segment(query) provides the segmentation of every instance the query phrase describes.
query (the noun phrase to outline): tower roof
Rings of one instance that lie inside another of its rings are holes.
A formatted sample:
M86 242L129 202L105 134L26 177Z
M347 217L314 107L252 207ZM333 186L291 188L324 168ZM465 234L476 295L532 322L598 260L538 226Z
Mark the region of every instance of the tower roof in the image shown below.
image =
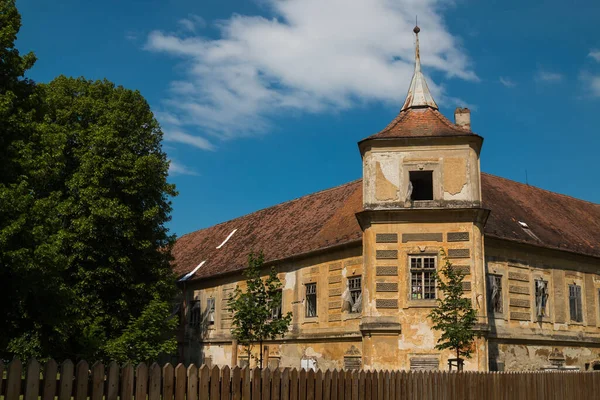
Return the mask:
M404 105L401 109L401 111L417 107L430 107L435 109L439 109L430 92L424 76L421 70L420 55L418 34L421 30L417 25L413 30L416 36L415 55L415 67L414 72Z
M474 135L470 127L460 126L453 123L438 111L438 107L431 94L421 69L420 55L418 34L421 30L417 25L413 31L416 35L415 58L415 70L409 88L406 99L398 115L380 132L363 139L363 141L371 139L386 138L421 137L436 137L463 136Z

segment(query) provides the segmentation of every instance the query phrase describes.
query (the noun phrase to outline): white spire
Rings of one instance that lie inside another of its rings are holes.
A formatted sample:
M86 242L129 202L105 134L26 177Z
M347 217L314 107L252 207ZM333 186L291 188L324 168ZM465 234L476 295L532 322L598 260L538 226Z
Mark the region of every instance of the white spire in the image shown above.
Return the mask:
M429 90L424 76L421 71L419 44L418 34L421 29L416 25L413 31L416 35L415 66L414 74L412 78L406 99L401 111L414 107L423 107L428 106L438 110L438 108Z

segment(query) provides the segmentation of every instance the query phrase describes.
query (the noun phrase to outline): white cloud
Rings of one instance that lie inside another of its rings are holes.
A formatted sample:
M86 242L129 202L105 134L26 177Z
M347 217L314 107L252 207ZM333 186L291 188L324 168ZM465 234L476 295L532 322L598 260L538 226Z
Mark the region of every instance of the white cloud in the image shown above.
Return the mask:
M580 79L583 83L585 87L586 92L593 97L600 97L600 75L595 75L587 71L582 71L580 75Z
M195 33L197 28L202 28L206 27L206 23L204 19L197 15L193 14L189 14L187 18L179 19L178 23L183 29L183 30L188 32Z
M173 176L178 175L190 175L195 176L199 175L195 171L172 159L170 160L169 161L169 175Z
M550 82L548 83L556 82L560 82L563 78L562 74L543 70L539 70L536 74L535 78L537 81Z
M595 61L600 62L600 50L594 49L592 49L588 55L590 57L594 59Z
M168 128L164 130L164 140L167 142L175 142L190 145L197 148L204 150L214 150L214 146L210 142L204 138L186 133L182 131L175 129Z
M214 39L193 35L155 31L148 36L146 49L178 57L184 61L185 75L173 83L160 111L171 120L169 125L191 129L222 139L226 139L262 133L271 127L271 117L291 111L312 112L337 111L370 102L382 102L399 107L402 103L413 72L414 58L414 16L419 15L422 64L426 72L441 73L447 77L474 81L478 80L458 39L449 33L442 19L441 10L448 5L448 1L380 0L264 0L276 18L269 19L259 16L236 15L217 24L221 37ZM461 101L445 95L444 88L429 78L429 86L439 103L453 103ZM190 134L176 135L181 142L191 144ZM175 131L167 129L171 141ZM186 21L182 26L192 28ZM158 117L164 125L166 119Z
M499 80L501 84L507 87L515 87L517 84L509 78L507 77L500 77Z

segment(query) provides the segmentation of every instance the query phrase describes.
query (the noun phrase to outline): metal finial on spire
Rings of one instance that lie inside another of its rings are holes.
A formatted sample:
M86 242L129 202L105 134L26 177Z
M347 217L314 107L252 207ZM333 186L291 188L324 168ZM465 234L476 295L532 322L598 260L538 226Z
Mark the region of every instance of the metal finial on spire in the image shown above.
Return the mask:
M416 36L415 53L415 68L414 73L408 92L406 99L401 111L414 107L423 107L427 106L438 109L438 107L429 91L425 78L421 71L420 55L418 34L421 30L417 24L413 30Z

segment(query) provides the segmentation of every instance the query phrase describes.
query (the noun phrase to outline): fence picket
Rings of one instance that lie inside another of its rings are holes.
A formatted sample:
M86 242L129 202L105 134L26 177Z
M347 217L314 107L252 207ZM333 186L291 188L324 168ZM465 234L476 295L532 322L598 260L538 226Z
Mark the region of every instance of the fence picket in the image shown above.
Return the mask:
M314 369L313 371L312 369L307 372L306 377L306 400L314 400L314 388L315 384Z
M305 369L301 369L299 373L298 384L298 400L306 400L306 371Z
M229 366L224 366L222 370L221 371L221 400L230 400L231 382L231 375Z
M187 396L187 400L198 400L198 385L199 381L198 374L198 369L195 364L191 363L187 370L187 391L186 389Z
M331 391L332 373L330 370L326 370L324 375L323 384L323 400L330 400L331 398Z
M179 363L175 368L174 373L174 396L175 400L185 400L186 391L187 385L187 372L186 368L183 364Z
M162 374L162 400L173 400L174 394L174 368L169 362L163 367Z
M219 367L215 365L212 369L211 371L210 378L210 400L220 400L220 372Z
M20 395L21 383L22 364L20 360L16 359L12 360L8 367L7 385L6 390L5 400L19 400Z
M57 381L57 377L58 367L56 362L52 359L47 361L44 367L44 372L43 376L44 380L43 391L42 395L41 400L54 400L56 393ZM92 395L92 400L96 400ZM1 389L1 382L0 387Z
M60 384L58 400L70 400L72 395L73 385L73 380L74 366L71 360L67 360L62 363L61 367L60 378ZM118 367L115 362L116 370L118 375ZM116 400L116 395L114 399L106 399L109 400Z
M281 378L281 400L290 400L290 370L289 368L285 368L282 373Z
M38 361L32 358L29 363L27 370L25 393L24 400L38 400L39 391L40 371L40 365ZM0 379L2 376L0 374Z
M88 396L88 384L89 366L86 361L82 360L77 364L76 369L76 382L75 393L74 400L86 400ZM37 391L36 393L35 400L37 399ZM33 400L35 399L26 399L29 400Z
M279 369L276 369L272 371L271 382L271 400L280 400L281 396L280 394L281 388L281 373Z
M366 377L366 373L363 369L359 372L358 385L358 400L365 400L365 392L366 390L365 385Z
M207 365L203 365L200 369L199 376L200 376L199 381L199 400L209 400L210 382L210 370ZM248 395L248 400L250 399ZM248 384L249 387L249 381Z
M231 384L232 390L231 388L232 396L232 400L242 400L242 383L241 370L239 366L235 366L232 370L232 386Z
M135 400L146 400L148 393L148 368L145 363L141 363L136 367L135 376Z
M294 368L291 372L290 378L290 400L298 400L298 391L299 387L298 382L298 373L297 369Z
M271 395L271 389L270 391L271 383L271 378L270 369L268 368L264 368L261 373L261 387L262 387L261 391L262 399L265 400L269 400Z
M160 367L157 363L153 363L150 367L149 376L148 400L160 400L161 393L162 371ZM102 400L101 398L98 400Z
M323 374L321 370L318 370L315 375L315 399L313 400L323 400Z
M134 383L134 372L133 367L129 362L122 367L121 374L121 393L120 400L132 400L133 395Z

